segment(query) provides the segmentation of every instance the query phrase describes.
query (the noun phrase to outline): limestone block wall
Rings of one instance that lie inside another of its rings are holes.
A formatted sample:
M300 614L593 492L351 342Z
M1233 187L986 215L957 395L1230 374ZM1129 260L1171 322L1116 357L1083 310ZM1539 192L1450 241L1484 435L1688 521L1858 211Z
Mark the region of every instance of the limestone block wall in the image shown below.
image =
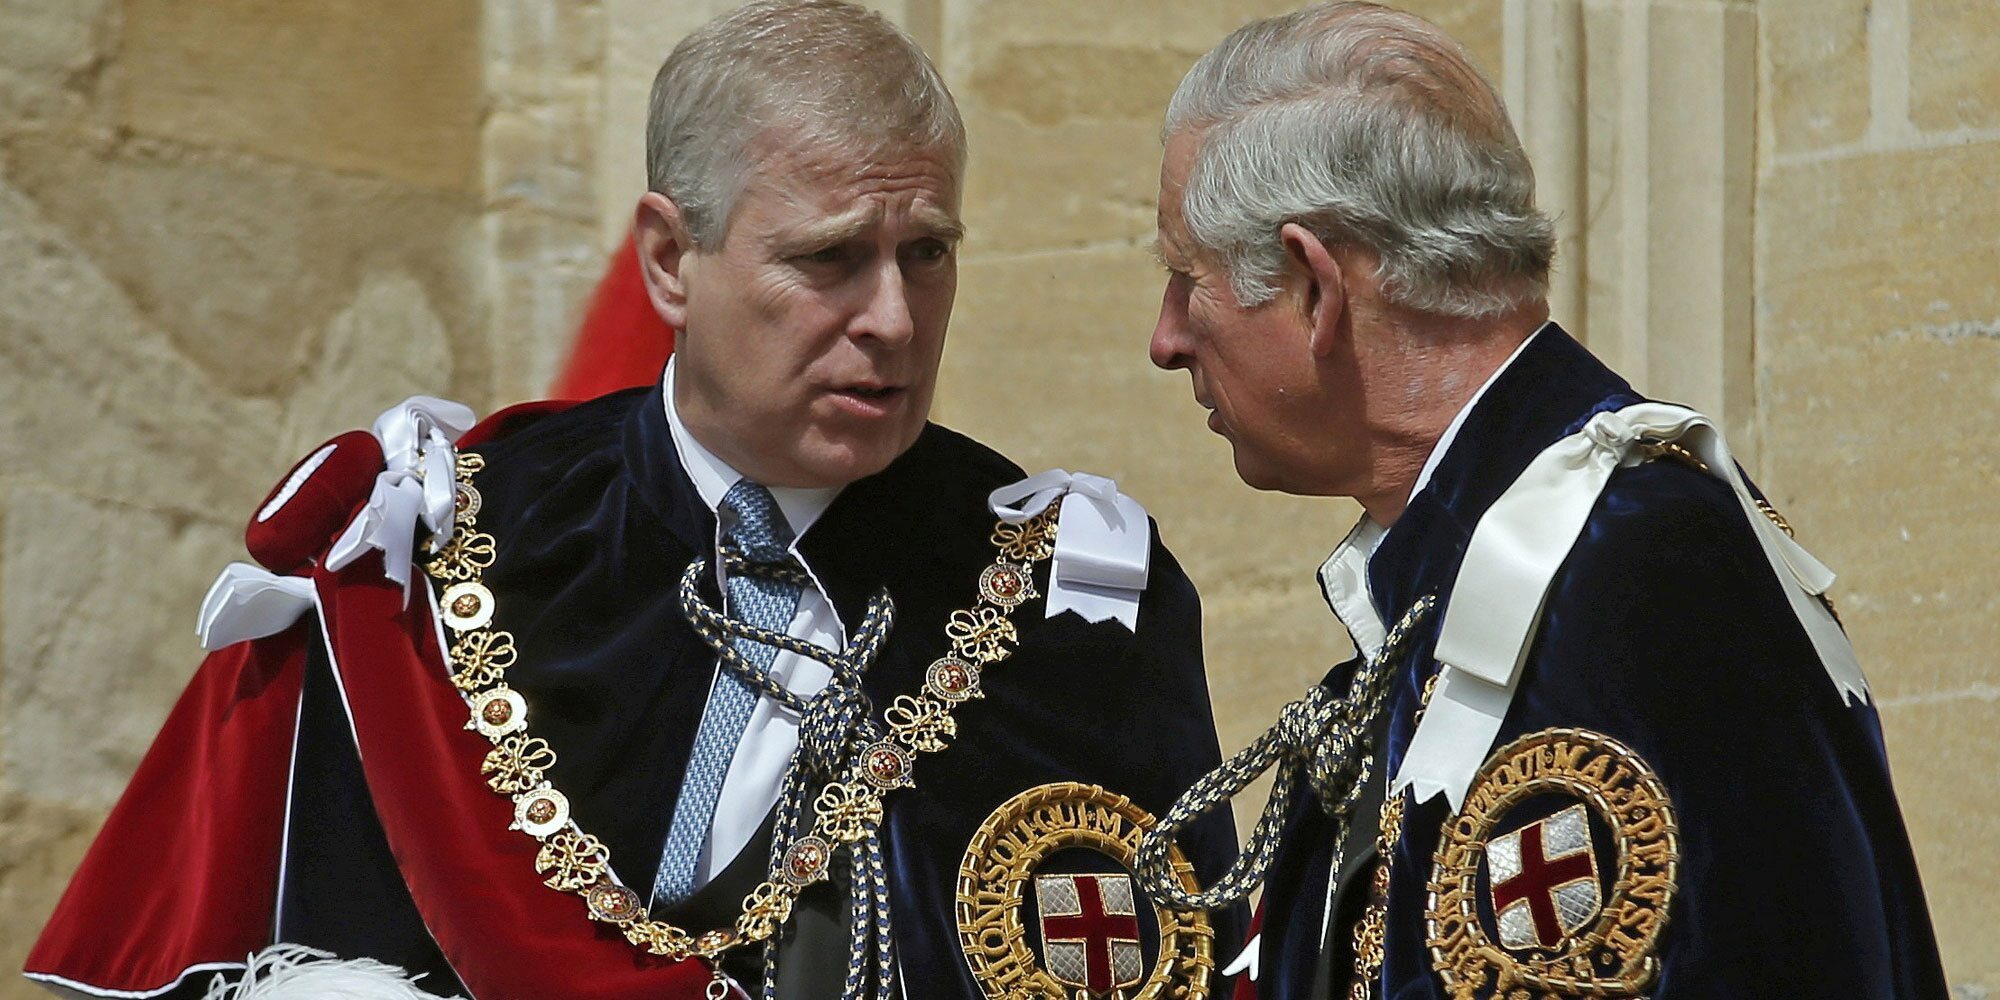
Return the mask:
M2000 453L1990 438L2000 423L2000 4L1942 0L1765 0L1759 10L1763 53L1756 197L1756 391L1764 479L1822 556L1844 574L1836 597L1876 691L1900 794L1958 997L2000 994L1994 861L2000 841L2000 777L1986 763L2000 747L1999 591L1993 562L2000 542Z
M285 5L240 0L0 0L0 969L14 967L195 661L192 610L262 492L306 447L415 391L449 394L484 409L539 393L643 183L643 106L653 70L675 40L732 0L449 0ZM1994 552L2000 552L1994 433L2000 411L2000 7L1970 0L1415 0L1502 82L1564 226L1558 314L1646 388L1724 413L1732 439L1809 544L1844 574L1836 594L1876 688L1903 799L1959 999L1987 997L2000 983L1988 929L1999 915L2000 782L1980 762L1998 749ZM1171 89L1197 55L1242 21L1292 7L1282 0L872 0L931 51L960 99L972 140L965 259L937 415L1037 469L1057 465L1112 475L1149 505L1204 596L1206 640L1224 750L1239 748L1347 649L1310 576L1357 512L1350 504L1255 493L1236 482L1225 443L1204 430L1182 375L1154 371L1144 357L1163 277L1150 258L1160 118ZM39 994L0 976L0 1000Z
M240 0L6 0L0 3L0 968L0 997L38 995L12 974L79 857L197 660L192 618L201 593L224 562L241 554L241 526L274 479L310 445L415 391L486 395L489 373L480 267L482 60L473 0L278 5Z

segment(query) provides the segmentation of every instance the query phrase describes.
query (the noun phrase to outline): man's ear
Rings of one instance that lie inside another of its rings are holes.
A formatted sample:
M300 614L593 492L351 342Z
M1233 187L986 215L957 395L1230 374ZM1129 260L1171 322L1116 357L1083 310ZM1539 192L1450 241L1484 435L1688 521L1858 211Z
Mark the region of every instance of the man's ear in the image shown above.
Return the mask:
M687 228L677 204L665 194L649 191L640 200L635 212L635 242L640 268L649 299L656 312L667 325L678 331L686 331L687 272L692 247Z
M1310 346L1315 357L1329 357L1342 333L1348 302L1347 276L1341 262L1330 250L1322 239L1298 223L1285 223L1280 232L1281 242L1292 262L1299 270L1305 283L1303 307L1310 332Z

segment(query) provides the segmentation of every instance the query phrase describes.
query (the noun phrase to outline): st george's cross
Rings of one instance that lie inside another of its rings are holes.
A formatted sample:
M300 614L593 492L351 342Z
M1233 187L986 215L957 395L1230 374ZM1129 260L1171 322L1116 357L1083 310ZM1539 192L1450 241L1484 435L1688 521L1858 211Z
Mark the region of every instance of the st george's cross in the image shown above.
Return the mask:
M1502 946L1512 950L1560 948L1564 939L1589 923L1601 910L1601 892L1587 813L1580 803L1502 836L1491 838L1486 847L1491 902Z
M1037 876L1036 892L1047 970L1061 984L1081 988L1093 997L1107 997L1115 990L1139 984L1145 975L1140 943L1140 929L1130 877L1122 874L1067 874Z

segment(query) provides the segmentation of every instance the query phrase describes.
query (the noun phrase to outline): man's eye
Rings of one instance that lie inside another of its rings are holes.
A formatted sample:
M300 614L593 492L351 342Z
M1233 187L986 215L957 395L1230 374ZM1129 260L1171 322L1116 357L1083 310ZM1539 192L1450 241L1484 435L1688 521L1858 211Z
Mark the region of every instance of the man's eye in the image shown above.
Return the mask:
M814 264L831 264L839 262L845 258L845 248L836 245L823 248L801 255L798 259L804 262Z
M941 260L949 255L951 251L950 245L941 240L927 239L918 242L911 247L910 254L913 258L921 261L932 262Z

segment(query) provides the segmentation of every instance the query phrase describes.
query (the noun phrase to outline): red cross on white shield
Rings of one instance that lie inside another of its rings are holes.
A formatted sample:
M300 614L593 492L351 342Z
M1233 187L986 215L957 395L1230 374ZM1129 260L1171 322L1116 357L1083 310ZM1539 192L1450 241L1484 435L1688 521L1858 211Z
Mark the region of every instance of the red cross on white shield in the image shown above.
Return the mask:
M1587 813L1580 803L1507 834L1489 839L1485 849L1491 902L1502 946L1512 950L1554 949L1601 912L1601 894Z
M1130 877L1122 874L1069 874L1037 876L1036 892L1047 970L1059 983L1084 989L1093 997L1109 996L1114 990L1139 984L1144 977L1139 925Z

